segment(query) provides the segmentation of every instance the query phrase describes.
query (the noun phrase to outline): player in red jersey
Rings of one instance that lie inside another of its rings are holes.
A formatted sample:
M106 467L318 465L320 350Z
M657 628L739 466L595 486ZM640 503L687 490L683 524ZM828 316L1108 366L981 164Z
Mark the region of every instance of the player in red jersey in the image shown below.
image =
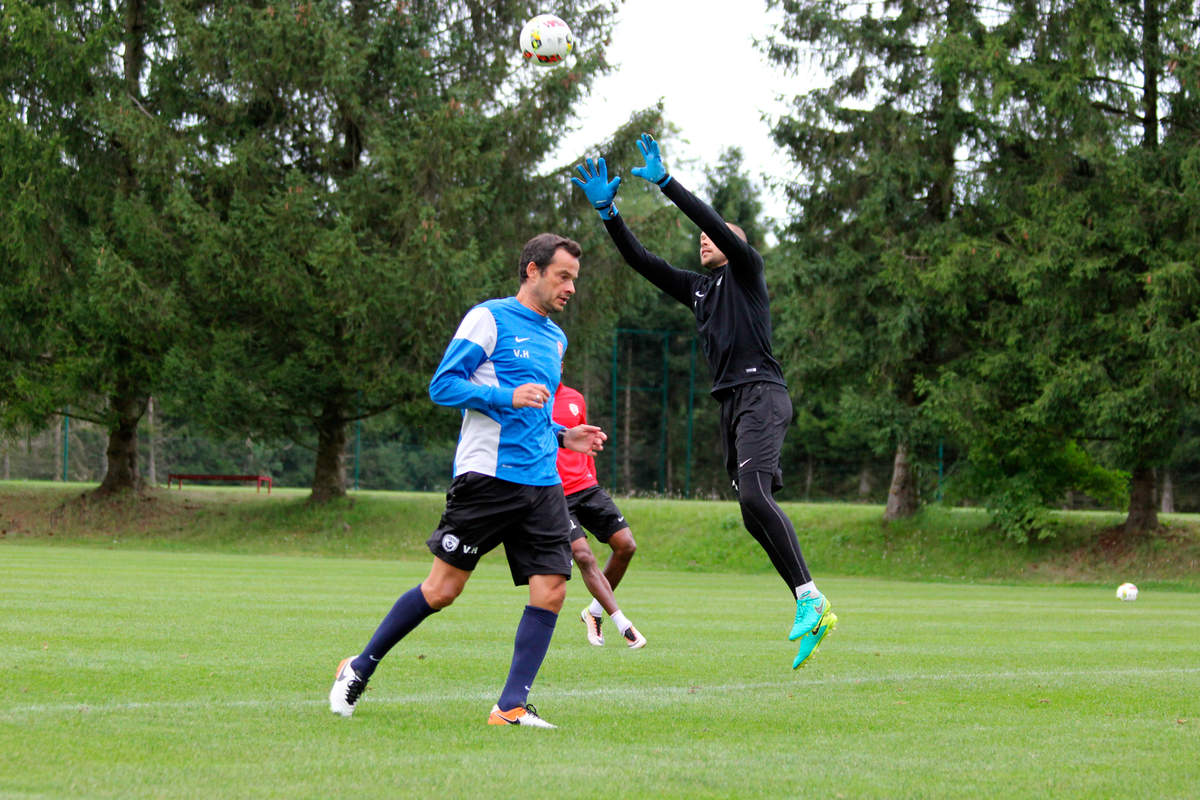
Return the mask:
M613 593L623 576L636 550L636 544L627 522L609 495L598 484L593 456L560 448L557 457L557 466L570 513L572 556L579 567L582 578L594 599L590 605L582 610L580 616L586 627L588 642L599 647L605 643L601 627L602 614L607 612L630 648L642 648L647 641L619 609ZM561 384L556 389L552 417L555 422L572 427L586 422L586 405L583 395L574 389ZM604 570L600 570L586 537L586 531L608 545L612 551Z

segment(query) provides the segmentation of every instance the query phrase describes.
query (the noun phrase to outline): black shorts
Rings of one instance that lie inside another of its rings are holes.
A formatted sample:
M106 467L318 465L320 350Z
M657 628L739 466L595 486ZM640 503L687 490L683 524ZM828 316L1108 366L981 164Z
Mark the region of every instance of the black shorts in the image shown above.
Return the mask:
M481 557L503 543L514 584L524 586L532 575L562 575L570 578L572 560L569 535L570 521L561 485L533 486L515 483L469 471L455 478L446 496L446 506L438 526L426 542L434 556L454 567L468 571L473 570Z
M722 443L727 472L736 485L739 475L754 472L771 474L773 491L777 491L783 486L780 465L780 454L785 434L792 418L793 410L786 386L768 382L754 382L733 387L720 394Z
M566 498L572 526L570 534L570 541L586 537L585 529L601 542L607 543L613 534L630 526L609 495L600 486L593 486L570 495Z

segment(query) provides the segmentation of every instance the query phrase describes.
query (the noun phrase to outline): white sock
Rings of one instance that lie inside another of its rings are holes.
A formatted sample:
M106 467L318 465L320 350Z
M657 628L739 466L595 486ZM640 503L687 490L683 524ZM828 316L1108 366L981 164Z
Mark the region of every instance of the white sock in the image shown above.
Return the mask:
M610 615L612 620L622 634L631 627L631 623L619 609L617 611Z
M601 605L598 600L593 599L588 609L589 613L596 617L602 617L604 613L603 607Z
M818 593L815 584L812 580L800 586L795 588L796 596L798 600L805 592L810 592L814 595Z

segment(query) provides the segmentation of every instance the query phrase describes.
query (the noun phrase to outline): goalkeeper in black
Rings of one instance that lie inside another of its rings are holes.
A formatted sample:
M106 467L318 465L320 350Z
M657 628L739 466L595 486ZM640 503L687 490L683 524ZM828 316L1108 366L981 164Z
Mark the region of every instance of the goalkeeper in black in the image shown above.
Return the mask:
M577 168L581 177L572 179L599 213L608 232L625 261L653 285L693 310L702 347L713 376L712 395L720 403L723 453L746 525L796 599L796 614L788 639L801 641L792 668L804 665L837 621L826 598L816 588L803 557L793 525L772 497L782 485L780 453L785 432L792 418L792 407L780 364L772 354L772 326L762 256L749 245L741 228L726 221L669 175L662 160L659 144L647 133L637 143L646 164L631 173L655 184L700 230L700 259L708 274L678 269L644 248L623 221L614 203L621 177L609 179L604 159L587 160Z

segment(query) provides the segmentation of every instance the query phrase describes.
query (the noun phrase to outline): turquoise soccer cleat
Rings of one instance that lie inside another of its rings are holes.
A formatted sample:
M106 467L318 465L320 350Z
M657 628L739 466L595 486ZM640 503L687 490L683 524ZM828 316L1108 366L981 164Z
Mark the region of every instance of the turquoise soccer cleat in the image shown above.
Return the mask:
M791 642L796 640L815 628L822 617L829 609L830 605L827 599L818 591L807 591L798 598L795 620L788 638Z
M799 649L791 667L797 669L806 664L816 653L825 636L837 626L837 616L831 612L827 603L825 611L815 626L801 637Z

